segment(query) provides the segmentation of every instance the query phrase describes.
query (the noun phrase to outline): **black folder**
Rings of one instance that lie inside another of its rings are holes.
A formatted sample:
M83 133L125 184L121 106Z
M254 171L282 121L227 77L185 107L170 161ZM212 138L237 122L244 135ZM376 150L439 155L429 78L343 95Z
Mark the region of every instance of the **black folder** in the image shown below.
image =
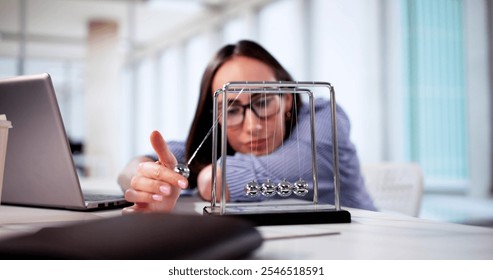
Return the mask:
M0 241L0 259L111 259L116 260L135 259L238 259L246 257L263 243L260 233L249 223L235 218L151 213L153 214L134 214L102 219L56 227L43 228L37 232L7 239Z

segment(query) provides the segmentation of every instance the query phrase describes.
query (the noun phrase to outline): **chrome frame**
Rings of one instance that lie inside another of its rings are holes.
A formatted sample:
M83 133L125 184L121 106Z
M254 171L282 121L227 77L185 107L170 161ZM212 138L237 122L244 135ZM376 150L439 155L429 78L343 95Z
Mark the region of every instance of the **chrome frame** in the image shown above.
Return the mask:
M216 90L214 94L213 113L213 123L218 122L218 96L222 95L225 101L227 93L241 93L250 94L262 92L268 94L305 94L309 95L311 139L313 188L314 192L313 201L313 205L318 205L318 177L316 157L314 118L314 111L313 92L307 88L321 87L325 87L329 89L330 97L332 133L333 149L334 191L335 202L334 200L335 211L341 210L340 203L340 186L339 163L337 134L335 91L332 85L326 82L301 82L285 81L271 82L261 81L255 82L246 81L242 82L231 82L224 85L222 89ZM217 190L217 151L218 131L217 126L213 126L212 168L211 211L217 210L216 196ZM226 199L226 157L222 156L221 161L221 177L222 183L220 205L220 214L222 215L226 213L227 204ZM227 106L222 106L222 116L221 137L222 141L221 150L221 155L227 155L227 136L226 125ZM233 204L238 206L238 203Z

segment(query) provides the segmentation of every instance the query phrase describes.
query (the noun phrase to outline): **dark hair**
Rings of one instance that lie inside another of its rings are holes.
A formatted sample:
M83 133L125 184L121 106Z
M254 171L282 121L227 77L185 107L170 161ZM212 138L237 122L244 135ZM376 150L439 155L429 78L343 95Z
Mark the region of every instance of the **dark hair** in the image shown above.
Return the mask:
M266 64L273 70L276 80L281 81L293 81L292 77L287 71L268 51L258 44L254 42L246 40L242 40L234 44L226 45L220 49L209 63L205 70L201 81L199 101L196 110L195 116L190 129L186 144L186 157L188 161L192 155L203 140L213 125L212 117L213 95L212 82L217 70L227 61L236 56L242 56L258 60ZM212 137L208 137L189 166L191 171L189 186L196 186L198 173L205 167L212 162ZM289 136L292 129L296 122L297 113L292 113L292 120L286 121L286 133L285 137ZM235 152L228 143L228 155L234 154ZM296 94L296 107L299 107L302 103ZM218 152L220 152L221 141L219 139L218 144ZM291 110L298 110L294 105Z

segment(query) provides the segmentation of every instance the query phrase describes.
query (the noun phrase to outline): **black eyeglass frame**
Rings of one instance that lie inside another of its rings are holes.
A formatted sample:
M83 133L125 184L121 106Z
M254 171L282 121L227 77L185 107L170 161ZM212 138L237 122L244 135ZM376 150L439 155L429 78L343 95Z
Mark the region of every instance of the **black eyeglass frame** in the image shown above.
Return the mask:
M273 116L279 113L281 109L282 102L283 101L279 100L279 105L276 111L271 113L270 114L262 117L254 106L251 105L258 100L255 100L255 101L251 101L247 104L243 105L236 105L238 104L231 105L233 104L229 105L228 104L227 113L230 107L240 108L243 110L241 114L242 116L241 121L236 124L231 124L227 123L227 127L233 127L241 125L244 121L246 112L246 109L250 109L258 119L263 120L264 120ZM277 97L280 99L284 98L279 94L274 96L270 95L268 96L271 97ZM221 117L219 117L219 123L221 123ZM221 111L220 107L218 111Z

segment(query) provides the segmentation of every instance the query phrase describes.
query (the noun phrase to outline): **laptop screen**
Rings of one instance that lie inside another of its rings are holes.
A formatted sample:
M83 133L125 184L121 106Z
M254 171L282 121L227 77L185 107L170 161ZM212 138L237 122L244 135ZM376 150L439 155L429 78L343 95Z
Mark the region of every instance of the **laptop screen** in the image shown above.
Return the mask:
M2 203L63 208L85 208L84 202L72 156L51 79L48 74L32 75L9 78L0 80L0 113L5 114L12 123L12 127L9 131L9 137L5 165Z

